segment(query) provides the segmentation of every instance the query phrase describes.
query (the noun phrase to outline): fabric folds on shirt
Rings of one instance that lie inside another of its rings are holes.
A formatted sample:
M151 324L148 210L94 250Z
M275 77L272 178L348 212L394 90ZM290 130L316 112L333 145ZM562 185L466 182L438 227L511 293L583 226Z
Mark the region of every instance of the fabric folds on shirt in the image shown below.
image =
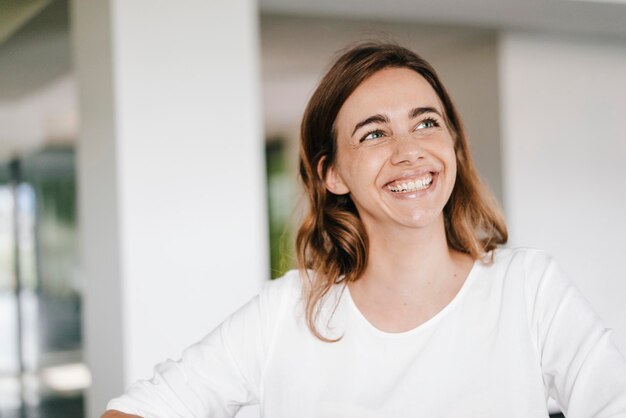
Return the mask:
M626 417L626 361L596 313L551 257L542 251L522 248L513 250L496 249L493 263L476 262L458 293L448 305L432 318L412 330L401 333L386 333L370 324L351 299L348 289L339 284L332 290L324 304L319 326L324 336L343 337L337 343L325 343L313 337L306 325L301 297L301 280L299 271L291 271L282 278L267 284L259 294L203 339L185 350L180 361L168 361L157 365L153 379L137 382L122 396L111 401L107 408L146 417L233 417L242 405L259 403L262 416L268 418L348 418L441 417L486 418L495 417L547 418L547 397L554 397L568 418Z

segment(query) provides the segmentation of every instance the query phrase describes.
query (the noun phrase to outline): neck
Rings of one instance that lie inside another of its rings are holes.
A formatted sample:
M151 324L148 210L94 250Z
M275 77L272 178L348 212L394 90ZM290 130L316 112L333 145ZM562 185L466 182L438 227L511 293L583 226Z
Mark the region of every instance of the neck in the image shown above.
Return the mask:
M412 293L418 290L446 284L441 281L453 277L456 267L459 263L461 255L449 249L447 244L443 216L438 221L426 228L418 229L390 230L386 228L366 227L369 239L368 263L365 272L358 281L360 286L365 286L373 289L400 294L407 293Z

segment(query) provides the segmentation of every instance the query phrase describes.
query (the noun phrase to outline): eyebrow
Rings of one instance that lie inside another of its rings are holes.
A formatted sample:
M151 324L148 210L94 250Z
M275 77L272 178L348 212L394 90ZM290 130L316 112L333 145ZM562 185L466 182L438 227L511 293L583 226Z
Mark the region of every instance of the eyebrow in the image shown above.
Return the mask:
M355 134L357 130L366 125L373 123L389 123L389 118L386 116L380 114L376 114L376 115L371 116L356 124L353 131L351 137Z
M419 107L412 109L409 113L409 119L413 119L425 113L434 113L442 117L440 113L436 108L432 107Z
M388 116L377 114L371 116L356 124L352 133L351 136L355 134L357 130L369 124L376 123L390 123ZM432 107L418 107L412 109L409 113L409 119L413 119L425 113L435 113L441 117L440 112L436 108Z

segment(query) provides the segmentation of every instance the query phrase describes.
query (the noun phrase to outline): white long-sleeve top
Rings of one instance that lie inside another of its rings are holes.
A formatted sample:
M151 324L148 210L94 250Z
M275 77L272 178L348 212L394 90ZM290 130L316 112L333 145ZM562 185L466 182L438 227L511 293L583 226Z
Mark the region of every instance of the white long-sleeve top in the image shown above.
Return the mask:
M429 320L408 332L388 333L377 329L362 315L352 300L348 289L338 284L324 305L321 323L325 336L344 336L338 343L324 343L311 335L304 320L300 275L296 270L266 285L260 294L236 312L201 341L186 349L179 361L167 361L156 366L154 378L133 384L123 396L110 401L108 408L147 417L233 417L241 405L259 403L262 418L343 418L442 417L484 418L495 417L544 418L548 416L546 399L550 396L557 400L567 418L626 417L626 361L594 311L549 255L537 250L525 249L508 250L498 249L491 265L476 261L455 299Z

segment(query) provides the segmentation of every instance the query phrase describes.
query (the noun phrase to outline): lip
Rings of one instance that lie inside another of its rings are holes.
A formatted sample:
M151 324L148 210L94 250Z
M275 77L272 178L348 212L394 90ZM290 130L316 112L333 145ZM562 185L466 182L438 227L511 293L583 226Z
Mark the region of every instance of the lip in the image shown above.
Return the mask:
M385 182L382 188L386 189L388 185L394 182L402 180L409 178L416 178L421 177L425 174L430 173L433 175L433 183L440 171L433 167L424 167L416 170L406 171L401 173L392 179Z
M410 175L399 177L385 184L383 188L384 192L396 199L404 200L405 199L414 199L423 197L433 192L437 186L440 172L436 171L424 170L426 171L414 172ZM421 190L417 190L412 192L393 192L387 188L387 184L401 179L418 176L429 172L432 174L432 181L429 187L425 189Z

